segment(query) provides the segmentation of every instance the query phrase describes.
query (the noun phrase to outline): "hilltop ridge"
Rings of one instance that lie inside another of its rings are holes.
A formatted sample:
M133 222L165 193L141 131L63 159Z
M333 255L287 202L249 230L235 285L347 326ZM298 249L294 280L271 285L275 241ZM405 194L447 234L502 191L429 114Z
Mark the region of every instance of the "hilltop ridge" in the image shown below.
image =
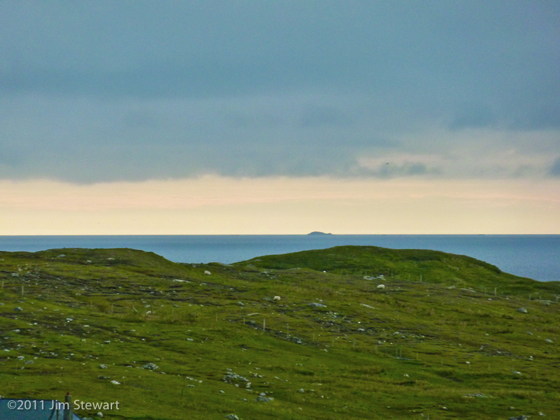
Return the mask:
M128 249L60 249L36 252L0 252L0 389L5 397L59 399L69 390L77 400L93 401L120 400L121 411L104 411L104 418L124 420L236 418L247 419L407 419L415 417L449 419L507 419L512 416L545 414L550 418L560 415L560 357L557 349L560 338L559 282L544 283L503 273L498 267L469 257L424 250L394 250L376 247L343 246L326 249L260 257L232 264L178 264L152 253ZM81 416L94 416L97 412L82 410Z

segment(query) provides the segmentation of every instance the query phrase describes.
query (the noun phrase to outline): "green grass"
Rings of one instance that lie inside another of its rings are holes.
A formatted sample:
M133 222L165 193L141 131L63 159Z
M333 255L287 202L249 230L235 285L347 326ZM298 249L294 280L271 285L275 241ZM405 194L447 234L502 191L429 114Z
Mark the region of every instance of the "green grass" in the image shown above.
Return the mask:
M537 416L540 411L552 419L560 415L560 358L558 354L560 285L556 282L542 283L501 272L497 267L468 257L423 250L392 250L374 247L338 247L330 249L261 257L227 266L219 264L176 264L154 254L127 249L63 249L31 253L0 253L0 394L6 397L61 398L69 390L75 399L94 402L119 401L121 410L104 411L106 419L221 419L233 412L243 419L338 419L481 418L504 419L523 414ZM223 382L228 369L252 382L248 392L244 381ZM274 399L268 403L255 401L261 391ZM149 362L160 366L155 372L142 367ZM528 310L527 315L516 311L522 306ZM311 307L309 303L322 303L326 307Z

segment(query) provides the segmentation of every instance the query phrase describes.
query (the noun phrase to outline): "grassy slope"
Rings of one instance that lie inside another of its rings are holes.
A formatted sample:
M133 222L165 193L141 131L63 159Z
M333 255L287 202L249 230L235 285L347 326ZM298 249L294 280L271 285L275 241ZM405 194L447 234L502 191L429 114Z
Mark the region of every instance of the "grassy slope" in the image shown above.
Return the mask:
M106 418L139 419L222 419L231 412L243 419L406 419L415 417L504 419L521 414L537 416L540 410L552 419L560 415L559 334L558 283L541 283L500 272L496 267L467 257L423 250L391 250L373 247L337 247L331 249L262 257L230 266L174 264L154 254L126 249L100 250L68 249L29 253L0 253L0 394L8 397L61 398L69 389L76 399L95 402L120 400L121 411L104 411ZM251 380L250 393L244 381L223 382L228 369ZM269 403L254 401L260 391L275 399ZM149 361L160 366L156 372L141 368ZM364 276L382 275L384 280L364 280ZM528 314L517 312L518 307L527 307ZM311 307L312 302L323 303L326 307ZM275 304L271 298L277 295L283 299ZM376 288L383 281L385 289Z

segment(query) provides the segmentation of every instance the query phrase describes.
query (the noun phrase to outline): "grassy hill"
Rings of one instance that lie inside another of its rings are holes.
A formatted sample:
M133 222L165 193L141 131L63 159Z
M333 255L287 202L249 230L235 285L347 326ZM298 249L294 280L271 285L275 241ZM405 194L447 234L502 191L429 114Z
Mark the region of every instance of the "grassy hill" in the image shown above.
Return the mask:
M85 410L77 414L91 416L101 411L107 419L223 419L231 413L242 419L398 419L425 418L503 419L523 415L558 417L560 413L559 303L560 289L558 282L542 283L501 272L497 267L468 257L433 251L350 246L257 258L234 264L176 264L152 253L126 249L63 249L29 253L0 253L0 393L3 397L61 399L68 390L78 400L89 402L120 402L120 410Z

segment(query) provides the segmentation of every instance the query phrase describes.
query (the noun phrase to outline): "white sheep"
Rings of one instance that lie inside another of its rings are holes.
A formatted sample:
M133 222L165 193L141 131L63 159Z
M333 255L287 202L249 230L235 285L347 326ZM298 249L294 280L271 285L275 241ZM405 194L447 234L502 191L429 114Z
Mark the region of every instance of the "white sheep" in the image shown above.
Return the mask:
M276 302L279 302L281 299L281 297L279 296L274 296L273 300Z
M385 285L383 284L379 284L377 287L377 289L385 289Z

